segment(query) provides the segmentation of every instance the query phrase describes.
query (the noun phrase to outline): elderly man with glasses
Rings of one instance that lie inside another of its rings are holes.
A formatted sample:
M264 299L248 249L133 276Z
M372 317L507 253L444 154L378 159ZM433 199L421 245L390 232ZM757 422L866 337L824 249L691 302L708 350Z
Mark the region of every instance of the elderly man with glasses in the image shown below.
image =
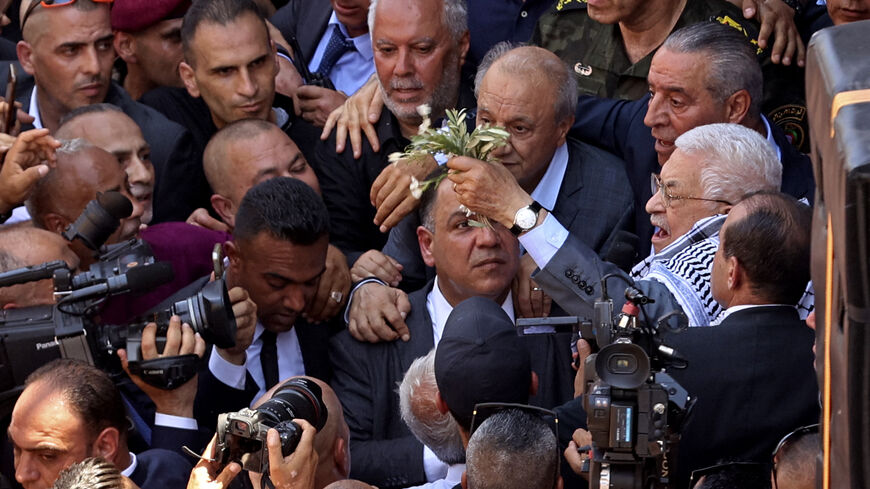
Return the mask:
M652 239L653 253L634 267L628 276L612 264L603 261L545 209L539 210L533 199L518 186L500 166L464 157L450 159L448 166L454 171L450 175L460 202L472 211L519 231L519 240L540 268L532 277L560 306L571 314L592 318L595 299L602 297L602 284L611 293L618 308L624 300L621 292L633 279L636 287L656 302L644 306L645 317L651 322L674 310L683 310L690 326L708 326L723 310L712 297L710 282L713 260L718 244L718 232L730 208L746 194L758 191L776 191L780 187L782 168L774 151L760 133L736 124L713 124L694 128L676 139L676 149L662 169L660 177L653 177L654 193L645 206L656 229Z

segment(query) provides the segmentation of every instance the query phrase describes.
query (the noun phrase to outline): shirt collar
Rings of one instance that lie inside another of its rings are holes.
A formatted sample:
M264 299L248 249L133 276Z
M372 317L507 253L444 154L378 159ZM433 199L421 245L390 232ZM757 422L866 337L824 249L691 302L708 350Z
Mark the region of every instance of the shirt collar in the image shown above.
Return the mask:
M557 148L545 173L530 196L545 209L552 210L555 206L560 188L567 168L568 160L568 154L567 143L564 143Z
M454 464L448 466L447 473L444 480L449 483L455 483L457 484L461 482L461 475L465 472L466 468L466 464L462 463Z
M350 37L346 27L337 19L337 16L333 10L329 20L329 30L331 33L332 26L337 25L344 36L352 41L357 52L364 58L369 61L373 59L373 50L370 36L368 32L355 37Z
M766 131L766 138L769 143L775 150L779 161L782 161L782 153L781 149L773 137L771 125L766 117L762 115L762 119L764 123Z
M45 126L43 126L39 112L37 94L37 87L34 83L33 89L31 94L30 103L28 114L34 118L34 120L32 124L35 129L41 129Z
M752 308L769 307L795 307L794 305L780 304L765 304L761 305L755 304L744 304L730 307L724 310L720 316L716 319L716 324L719 324L723 321L730 315L739 311L748 309Z
M129 454L131 461L129 465L121 472L121 476L122 475L129 478L137 467L138 463L137 458L135 454L129 451Z
M440 340L448 317L453 308L445 298L440 290L437 274L432 289L427 298L427 305L432 321L434 342L436 346ZM501 305L502 309L506 312L513 323L515 320L511 292L509 291L504 301Z

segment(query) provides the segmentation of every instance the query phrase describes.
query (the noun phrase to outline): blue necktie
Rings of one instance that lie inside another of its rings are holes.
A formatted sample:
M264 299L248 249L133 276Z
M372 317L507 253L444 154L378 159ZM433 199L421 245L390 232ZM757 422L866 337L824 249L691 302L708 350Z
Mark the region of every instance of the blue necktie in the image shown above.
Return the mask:
M317 70L322 76L327 77L331 69L344 53L355 48L352 41L344 37L338 25L334 25L333 31L323 55L319 66Z

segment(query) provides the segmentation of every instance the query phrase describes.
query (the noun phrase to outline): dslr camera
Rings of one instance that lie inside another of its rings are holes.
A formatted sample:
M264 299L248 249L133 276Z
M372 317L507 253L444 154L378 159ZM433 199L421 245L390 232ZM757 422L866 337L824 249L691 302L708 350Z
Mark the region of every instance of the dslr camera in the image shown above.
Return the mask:
M322 400L322 391L315 382L304 378L295 378L288 381L278 388L270 399L255 409L246 408L237 412L221 414L218 419L217 432L218 440L216 458L222 467L232 462L239 462L243 469L269 476L269 459L266 441L269 428L276 429L280 437L282 454L284 458L294 452L301 438L302 428L291 419L304 419L320 431L328 419L328 410Z

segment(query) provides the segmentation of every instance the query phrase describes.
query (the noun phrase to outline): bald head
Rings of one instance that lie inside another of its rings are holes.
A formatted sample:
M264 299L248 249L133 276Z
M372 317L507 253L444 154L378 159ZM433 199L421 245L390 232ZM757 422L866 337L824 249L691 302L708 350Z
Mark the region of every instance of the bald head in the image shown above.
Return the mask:
M272 397L276 391L288 381L294 378L304 378L315 383L322 389L322 400L326 407L328 412L327 420L323 428L317 432L314 441L314 448L318 455L318 465L315 480L315 487L323 487L334 481L345 479L349 475L350 463L348 446L349 438L349 429L345 421L341 404L337 396L331 387L321 380L311 377L294 377L280 382L255 401L252 407L256 408Z
M214 135L206 147L203 157L203 164L206 177L214 193L211 204L226 223L233 227L236 211L242 199L249 189L262 181L281 176L296 178L306 183L319 194L320 190L316 175L295 143L277 126L271 122L254 119L245 119L228 124Z
M553 98L556 119L557 123L569 117L573 117L577 102L576 79L566 64L552 52L536 46L516 46L506 41L495 45L487 54L482 61L475 78L475 94L479 95L481 85L488 72L492 70L521 80L529 86L539 87L541 93L548 94Z
M71 270L76 270L80 261L67 245L67 243L60 235L28 225L18 225L0 227L0 273L28 266L32 266L56 260L64 260ZM15 307L27 307L53 303L53 285L50 278L0 289L0 307L11 305Z
M138 231L144 207L131 197L126 187L126 175L115 157L106 151L91 145L82 139L67 140L58 150L56 166L38 182L26 204L35 226L59 234L81 214L88 202L96 198L98 192L118 191L133 202L133 213L129 218L121 220L119 229L108 238L107 243L112 243L134 237ZM90 265L93 254L76 241L72 247L84 265Z
M19 9L19 20L22 31L22 37L24 41L32 43L37 41L44 31L47 26L45 21L46 13L50 14L44 6L40 5L33 6L34 3L38 4L41 0L22 0ZM94 10L98 8L109 8L106 2L96 3L91 0L78 0L69 5L65 5L59 8L65 8L70 7L85 12Z

